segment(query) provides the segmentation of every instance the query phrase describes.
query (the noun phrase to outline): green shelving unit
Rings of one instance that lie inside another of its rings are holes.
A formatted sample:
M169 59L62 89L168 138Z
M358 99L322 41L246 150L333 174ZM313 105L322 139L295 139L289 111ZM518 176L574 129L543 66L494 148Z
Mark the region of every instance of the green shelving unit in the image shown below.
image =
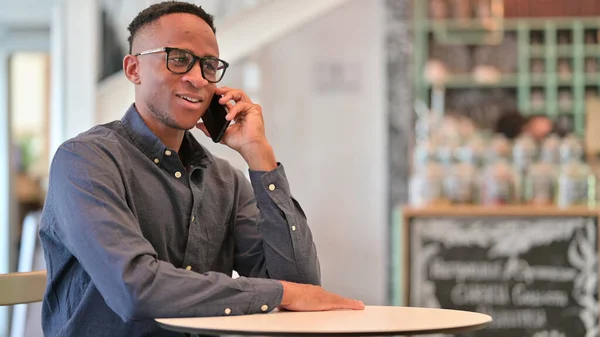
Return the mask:
M445 89L510 88L515 90L518 109L525 114L543 114L554 118L561 115L572 115L576 135L583 136L585 127L585 99L586 91L593 90L600 95L600 17L557 17L552 18L500 18L495 27L501 27L500 34L512 34L516 37L517 73L503 74L493 83L481 83L475 80L471 74L451 74L445 84ZM429 58L428 51L431 43L461 45L475 45L478 38L482 43L491 40L491 31L487 30L480 20L431 20L428 14L428 1L419 0L415 2L415 54L415 98L431 106L430 97L431 85L424 76L425 65ZM532 103L532 91L542 91L544 98L543 107ZM572 104L561 104L560 94L569 90ZM543 63L543 72L535 72L530 68L534 60ZM569 74L560 73L559 64L569 63ZM586 69L586 62L595 62L598 71ZM586 34L595 34L595 43L586 43ZM558 38L563 34L569 37L568 43L559 43ZM542 38L532 46L532 34Z

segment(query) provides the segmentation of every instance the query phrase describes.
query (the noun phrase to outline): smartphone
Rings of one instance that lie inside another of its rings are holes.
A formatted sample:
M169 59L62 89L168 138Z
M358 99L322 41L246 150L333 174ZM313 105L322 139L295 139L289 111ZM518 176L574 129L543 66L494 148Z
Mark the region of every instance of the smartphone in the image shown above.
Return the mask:
M227 113L225 106L220 104L219 100L221 96L215 94L212 99L210 105L208 109L203 116L202 119L212 140L216 143L220 142L230 123L230 121L226 120L225 117Z

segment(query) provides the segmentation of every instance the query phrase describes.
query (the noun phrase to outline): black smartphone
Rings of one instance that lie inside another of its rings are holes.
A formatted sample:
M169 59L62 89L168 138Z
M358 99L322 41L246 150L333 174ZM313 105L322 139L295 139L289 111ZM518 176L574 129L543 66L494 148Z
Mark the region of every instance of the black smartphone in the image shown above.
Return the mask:
M215 94L212 99L210 105L208 109L205 113L202 118L203 122L205 125L212 140L216 143L220 142L231 121L226 120L225 117L227 113L225 106L220 104L219 100L221 96Z

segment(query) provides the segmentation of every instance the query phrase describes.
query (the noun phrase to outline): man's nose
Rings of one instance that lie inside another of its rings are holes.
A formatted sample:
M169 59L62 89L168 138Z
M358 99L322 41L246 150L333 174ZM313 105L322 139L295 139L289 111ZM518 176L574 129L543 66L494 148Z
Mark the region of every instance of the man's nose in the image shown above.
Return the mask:
M202 63L198 61L196 62L195 62L191 69L185 74L184 73L183 79L193 85L193 86L198 88L208 84L208 82L202 75L201 64L199 63Z

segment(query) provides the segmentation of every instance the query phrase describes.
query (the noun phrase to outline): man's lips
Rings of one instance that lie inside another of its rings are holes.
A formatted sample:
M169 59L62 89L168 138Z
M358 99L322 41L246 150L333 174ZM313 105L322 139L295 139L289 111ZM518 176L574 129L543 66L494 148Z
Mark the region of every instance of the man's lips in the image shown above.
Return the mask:
M200 103L204 101L200 98L196 96L192 95L176 94L176 96L185 100L191 103Z

